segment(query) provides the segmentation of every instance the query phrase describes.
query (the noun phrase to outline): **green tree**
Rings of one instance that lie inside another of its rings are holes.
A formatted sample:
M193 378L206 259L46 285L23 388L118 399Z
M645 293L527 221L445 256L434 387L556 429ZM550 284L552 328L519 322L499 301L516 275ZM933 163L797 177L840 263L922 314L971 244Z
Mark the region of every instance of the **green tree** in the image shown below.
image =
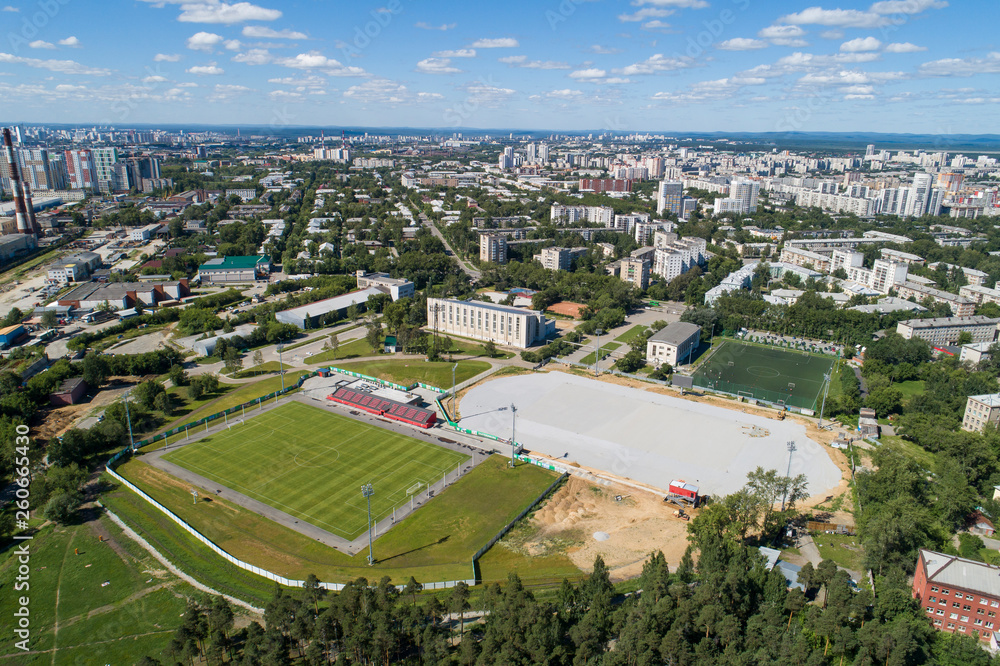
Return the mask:
M230 374L234 374L243 368L243 357L240 350L233 346L226 347L226 349L223 356L224 366Z
M82 501L82 497L77 492L63 492L51 497L45 505L43 512L45 518L59 524L66 524L74 519L76 515L76 511Z
M54 328L58 323L58 317L55 311L51 310L45 310L41 317L41 322L42 326L48 329Z
M171 395L165 392L163 392L156 395L153 407L164 415L169 417L173 412L173 401Z
M171 366L168 375L174 387L179 387L186 385L188 380L187 374L183 367L177 363Z

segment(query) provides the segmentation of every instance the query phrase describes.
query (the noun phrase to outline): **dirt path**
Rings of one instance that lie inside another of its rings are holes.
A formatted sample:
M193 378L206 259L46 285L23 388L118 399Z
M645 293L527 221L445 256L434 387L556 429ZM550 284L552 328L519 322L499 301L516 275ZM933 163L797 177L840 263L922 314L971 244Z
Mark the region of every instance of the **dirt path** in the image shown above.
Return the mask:
M58 645L57 641L58 637L58 632L60 627L58 613L62 579L63 573L66 569L66 564L68 557L68 553L73 542L79 527L74 529L68 541L62 564L60 570L56 585L56 593L53 614L53 645L51 649L52 653L52 664L56 665L56 657Z
M84 647L94 645L99 645L128 640L135 640L141 637L164 634L174 634L175 630L162 630L130 635L118 638L75 645L70 647ZM6 660L15 658L19 659L26 655L53 653L53 664L55 661L56 651L54 647L47 650L20 652L16 654L0 655L0 660Z
M139 591L120 601L93 609L85 613L67 619L62 622L62 626L69 626L81 620L87 619L113 611L124 605L164 588L175 586L179 581L174 580L158 584Z

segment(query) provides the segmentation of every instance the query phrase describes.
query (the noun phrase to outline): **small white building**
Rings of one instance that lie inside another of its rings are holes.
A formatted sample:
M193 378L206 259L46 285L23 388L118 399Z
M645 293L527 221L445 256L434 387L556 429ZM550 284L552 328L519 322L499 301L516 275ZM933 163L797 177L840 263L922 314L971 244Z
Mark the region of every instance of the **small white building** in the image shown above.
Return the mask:
M678 365L678 360L689 362L699 345L701 328L694 324L682 322L673 322L650 337L647 342L647 349L646 360L648 364L656 367L666 363L672 366Z
M985 394L968 397L962 425L962 429L968 431L981 432L986 425L991 424L995 426L1000 422L1000 394Z

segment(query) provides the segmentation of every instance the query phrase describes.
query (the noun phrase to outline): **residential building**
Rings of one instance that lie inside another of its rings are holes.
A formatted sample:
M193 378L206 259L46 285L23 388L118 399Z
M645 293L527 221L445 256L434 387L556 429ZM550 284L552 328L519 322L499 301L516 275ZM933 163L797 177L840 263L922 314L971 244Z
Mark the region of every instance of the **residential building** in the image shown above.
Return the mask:
M780 257L781 262L799 266L808 267L821 272L828 273L832 271L832 264L830 258L812 251L799 248L786 246L782 250Z
M551 206L550 219L554 222L564 222L570 224L582 222L589 222L607 227L611 226L614 216L613 208L609 207L587 206L565 206L555 204Z
M551 270L569 270L573 259L582 256L586 253L587 248L583 247L577 248L553 247L549 247L541 250L538 259L544 268Z
M275 313L275 318L278 322L292 324L303 330L315 328L323 324L323 318L333 314L333 319L338 319L346 314L347 309L352 305L365 305L369 297L383 294L383 290L375 286L369 287L319 301L315 301L304 305Z
M887 248L881 248L880 251L882 258L888 261L893 261L899 263L905 263L910 265L921 266L925 265L925 259L918 255Z
M938 270L942 268L948 272L952 273L959 270L963 273L968 285L980 286L984 285L989 276L988 273L974 269L955 265L944 262L935 262L927 266L932 270Z
M90 149L94 173L96 189L104 193L108 193L120 189L128 189L119 187L117 169L116 171L117 157L117 152L115 148L94 148Z
M220 284L253 282L258 279L265 279L270 274L271 264L268 255L257 255L255 256L238 256L216 257L199 266L198 276L203 284Z
M705 304L709 306L713 305L719 297L733 291L744 289L749 289L752 283L753 276L760 263L755 261L754 263L746 264L737 270L731 273L718 285L708 290L705 296Z
M1000 421L1000 394L985 394L968 397L962 425L963 430L974 432L982 432L984 427L991 424L997 426Z
M626 193L631 192L632 181L625 179L579 179L579 192L594 192L598 193L605 192L611 192Z
M683 212L682 204L683 196L683 184L679 181L662 181L659 185L657 195L657 214L662 216L670 212L680 218Z
M980 641L990 641L1000 624L997 615L1000 611L1000 567L921 548L918 555L912 586L912 595L918 602L928 619L937 630L970 636Z
M974 314L975 303L967 298L937 289L907 281L895 287L898 296L905 299L913 298L919 302L929 298L935 302L946 304L950 307L954 316L959 317L968 317Z
M81 150L66 150L64 153L69 187L73 189L80 189L97 190L97 176L92 154L90 150L83 149Z
M849 266L845 268L849 280L863 285L883 294L887 294L894 288L898 289L906 281L908 273L908 264L889 262L879 258L874 262L872 270L859 266Z
M650 270L651 266L649 260L635 257L627 257L612 263L607 268L609 274L620 278L620 279L633 285L640 290L645 290L649 285Z
M715 213L718 214L730 212L740 214L746 214L756 212L760 186L759 182L741 179L736 179L730 185L728 198L715 200Z
M428 326L430 330L523 349L544 341L550 335L555 334L555 321L547 319L542 312L485 302L430 298L427 304Z
M906 339L917 338L925 340L933 346L948 346L957 344L961 333L969 333L972 343L991 343L997 340L1000 320L979 315L973 316L932 318L922 319L914 319L902 321L897 324L896 332Z
M611 224L608 228L619 230L625 233L633 233L637 224L650 222L650 214L634 212L626 215L615 215Z
M851 250L837 249L832 252L831 261L831 273L841 268L846 271L848 268L857 267L863 267L864 254Z
M1000 304L1000 290L978 285L964 285L959 290L959 295L972 301L978 305L986 303L995 303Z
M482 234L480 237L480 261L498 264L507 264L507 240L506 236L498 234Z
M256 188L240 188L236 189L226 189L225 196L227 199L234 195L240 198L240 200L245 202L253 200L257 197L257 193Z
M698 325L682 322L672 322L649 338L647 342L646 359L648 364L657 367L665 363L673 367L681 363L690 363L699 345L701 329Z
M415 292L415 288L414 284L408 280L393 278L387 273L366 273L362 270L358 270L356 274L358 289L364 289L370 287L374 287L385 293L389 294L393 301L413 296Z
M985 360L989 360L991 357L990 349L996 342L985 342L973 343L962 345L960 355L960 361L964 362L968 362L974 366Z
M155 235L160 228L161 225L157 224L151 224L135 229L131 229L129 233L129 240L135 242L140 242L147 241Z

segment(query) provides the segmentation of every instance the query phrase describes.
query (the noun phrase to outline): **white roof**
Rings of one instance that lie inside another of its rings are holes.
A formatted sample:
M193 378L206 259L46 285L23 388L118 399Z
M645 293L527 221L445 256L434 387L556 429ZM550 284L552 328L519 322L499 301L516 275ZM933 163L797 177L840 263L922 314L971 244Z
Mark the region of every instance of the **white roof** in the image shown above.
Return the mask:
M928 550L920 550L920 556L924 563L928 582L932 582L978 592L995 597L1000 597L1000 567L993 566L955 556L940 553Z

